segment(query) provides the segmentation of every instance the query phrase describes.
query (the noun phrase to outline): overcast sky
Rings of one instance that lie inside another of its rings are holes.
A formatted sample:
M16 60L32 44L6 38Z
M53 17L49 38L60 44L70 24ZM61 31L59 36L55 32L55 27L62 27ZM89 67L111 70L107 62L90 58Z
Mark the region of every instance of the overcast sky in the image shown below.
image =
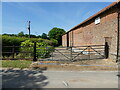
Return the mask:
M88 18L102 9L112 3L113 2L3 2L2 5L2 33L16 34L22 31L26 34L28 34L28 29L27 31L28 22L26 21L30 20L31 22L31 33L36 35L40 35L43 33L47 33L54 27L62 28L63 29L67 31L70 29L83 21Z

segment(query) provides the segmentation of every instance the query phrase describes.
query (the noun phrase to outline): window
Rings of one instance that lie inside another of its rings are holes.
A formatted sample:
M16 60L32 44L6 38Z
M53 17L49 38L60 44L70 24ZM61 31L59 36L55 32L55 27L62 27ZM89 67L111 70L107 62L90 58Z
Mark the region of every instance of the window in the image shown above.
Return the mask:
M100 17L99 17L95 19L95 24L99 24L100 22Z

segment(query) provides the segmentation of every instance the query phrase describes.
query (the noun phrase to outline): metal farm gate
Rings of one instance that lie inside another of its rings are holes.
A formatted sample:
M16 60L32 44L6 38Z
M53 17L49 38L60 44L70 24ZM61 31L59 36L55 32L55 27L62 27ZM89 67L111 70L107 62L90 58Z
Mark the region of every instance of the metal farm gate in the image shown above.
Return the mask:
M91 45L89 46L80 46L66 47L57 47L53 48L52 52L53 50L53 52L50 53L50 57L41 59L39 57L39 60L46 61L73 61L86 60L99 59L103 59L108 57L108 48L109 50L108 46L104 45Z

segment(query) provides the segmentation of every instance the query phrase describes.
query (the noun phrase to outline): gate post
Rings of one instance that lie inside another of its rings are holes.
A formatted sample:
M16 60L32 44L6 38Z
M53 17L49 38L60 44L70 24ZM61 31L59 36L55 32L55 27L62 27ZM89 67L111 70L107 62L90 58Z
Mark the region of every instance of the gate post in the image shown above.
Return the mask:
M33 62L37 61L36 54L36 42L34 42L34 53Z
M73 61L72 54L72 46L70 46L70 60Z
M109 47L108 42L105 42L105 48L104 53L105 59L107 59L109 55Z
M88 46L88 60L90 60L90 54L91 46Z

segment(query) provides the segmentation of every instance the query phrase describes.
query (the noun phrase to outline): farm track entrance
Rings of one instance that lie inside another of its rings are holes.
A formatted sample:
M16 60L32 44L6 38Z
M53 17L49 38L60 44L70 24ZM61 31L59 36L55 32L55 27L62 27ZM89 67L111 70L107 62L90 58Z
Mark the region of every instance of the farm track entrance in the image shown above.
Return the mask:
M55 51L51 53L49 58L42 59L42 61L72 61L87 60L97 59L101 59L105 58L105 46L103 45L94 45L92 46L83 46L69 47L61 47L53 48L55 49L52 51ZM40 58L39 60L41 60Z

